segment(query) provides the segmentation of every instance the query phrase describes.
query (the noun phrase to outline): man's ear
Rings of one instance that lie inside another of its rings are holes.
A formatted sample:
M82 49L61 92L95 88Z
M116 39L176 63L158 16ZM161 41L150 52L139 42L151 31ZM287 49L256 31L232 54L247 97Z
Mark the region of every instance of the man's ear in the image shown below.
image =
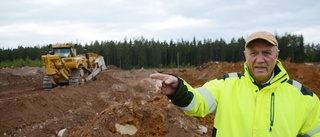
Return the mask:
M246 61L247 59L246 54L246 50L243 51L243 52L245 59Z
M278 50L277 53L277 59L280 53L280 50Z

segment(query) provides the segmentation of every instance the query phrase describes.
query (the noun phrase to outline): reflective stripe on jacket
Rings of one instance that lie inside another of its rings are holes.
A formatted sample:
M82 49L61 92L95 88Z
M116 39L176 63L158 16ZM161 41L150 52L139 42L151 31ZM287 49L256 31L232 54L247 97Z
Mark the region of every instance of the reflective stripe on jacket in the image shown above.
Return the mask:
M250 75L246 63L244 64L245 74L231 73L205 83L201 88L194 88L179 77L179 86L176 93L168 96L174 104L180 107L189 115L203 117L210 113L215 113L213 136L224 137L286 137L307 136L317 137L320 136L320 104L319 99L316 94L312 93L298 82L290 79L286 71L278 60L274 70L275 75L268 85L263 86L256 84Z

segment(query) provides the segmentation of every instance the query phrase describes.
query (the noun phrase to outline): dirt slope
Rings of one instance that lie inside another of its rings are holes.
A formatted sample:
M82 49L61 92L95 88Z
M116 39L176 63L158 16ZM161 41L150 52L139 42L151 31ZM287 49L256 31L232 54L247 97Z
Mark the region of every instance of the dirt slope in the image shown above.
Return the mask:
M204 118L198 118L187 116L177 107L173 105L165 96L154 93L154 81L147 77L156 71L178 75L186 80L195 87L200 86L205 82L228 72L242 72L243 67L243 63L209 62L194 69L165 69L151 70L141 69L124 71L111 66L97 76L97 80L91 82L83 85L75 86L67 86L57 87L49 91L42 90L42 77L44 72L44 68L0 68L0 136L57 136L61 130L65 130L63 136L161 136L211 136L211 132L213 121L213 115L209 115ZM320 95L320 65L295 64L284 62L283 64L292 78L304 84L307 88Z

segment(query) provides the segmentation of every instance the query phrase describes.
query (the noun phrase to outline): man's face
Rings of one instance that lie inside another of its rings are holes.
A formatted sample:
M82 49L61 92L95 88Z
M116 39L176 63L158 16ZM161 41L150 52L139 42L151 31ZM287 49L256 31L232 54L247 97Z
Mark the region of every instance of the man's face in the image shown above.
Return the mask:
M277 46L275 46L264 40L262 40L258 39L251 42L249 44L245 49L244 53L246 60L250 73L256 81L256 82L260 83L264 83L268 81L271 76L273 70L275 66L279 53Z

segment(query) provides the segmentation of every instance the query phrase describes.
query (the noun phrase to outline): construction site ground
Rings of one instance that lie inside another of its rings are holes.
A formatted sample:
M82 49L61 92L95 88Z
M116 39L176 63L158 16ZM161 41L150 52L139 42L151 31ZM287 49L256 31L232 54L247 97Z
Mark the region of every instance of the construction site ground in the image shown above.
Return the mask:
M108 68L97 75L97 79L88 83L80 85L62 86L55 87L51 90L46 90L42 89L42 81L44 73L44 68L31 67L15 68L0 68L0 136L26 136L39 137L70 136L74 137L87 136L99 137L114 136L177 136L181 137L188 136L211 136L214 115L210 114L204 118L199 118L188 116L177 107L173 105L167 97L161 94L155 93L155 81L149 78L150 74L156 72L174 74L181 77L194 87L199 87L207 81L218 77L229 72L243 72L243 62L237 63L215 62L208 62L196 68L178 69L142 69L122 70L113 66L108 66ZM296 64L283 61L283 65L287 70L291 78L300 82L319 96L320 94L320 64L306 63Z

